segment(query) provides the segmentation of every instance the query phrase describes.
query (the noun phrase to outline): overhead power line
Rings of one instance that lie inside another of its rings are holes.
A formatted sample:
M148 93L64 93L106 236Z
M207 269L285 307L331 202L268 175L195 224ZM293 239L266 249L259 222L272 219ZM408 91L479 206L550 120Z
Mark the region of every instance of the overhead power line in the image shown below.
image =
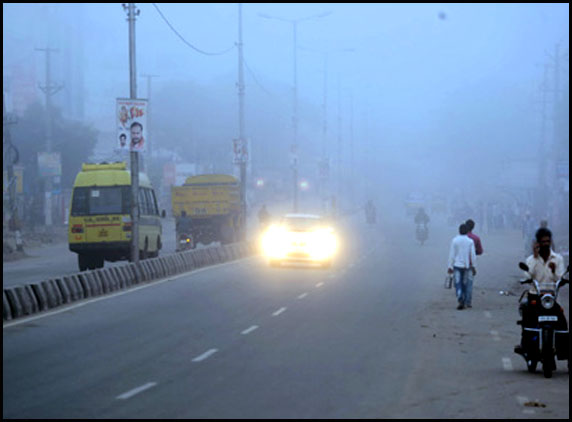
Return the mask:
M250 68L247 63L245 59L243 59L243 61L247 70L248 70L254 81L258 87L268 95L271 96L275 96L271 93L260 84L257 79L254 73Z
M159 14L174 33L188 46L197 52L206 55L214 56L215 55L222 55L227 53L235 48L235 45L223 51L214 53L204 51L194 46L184 39L184 38L171 24L163 14L155 3L151 3L155 8Z

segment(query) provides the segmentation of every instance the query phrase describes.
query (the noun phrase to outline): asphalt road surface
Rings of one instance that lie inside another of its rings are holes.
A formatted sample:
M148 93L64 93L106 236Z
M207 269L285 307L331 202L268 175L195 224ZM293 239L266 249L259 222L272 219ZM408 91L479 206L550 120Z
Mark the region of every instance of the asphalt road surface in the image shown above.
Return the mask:
M464 418L569 418L569 376L565 362L560 361L552 379L545 379L541 373L529 374L523 359L512 351L518 341L517 310L520 238L513 232L482 236L486 254L479 258L472 310L457 311L453 290L443 289L450 240L457 230L433 221L426 245L415 244L413 223L403 220L388 222L382 218L376 227L366 227L358 215L340 227L345 246L341 257L330 270L298 267L269 268L260 256L207 268L118 294L77 304L45 316L3 324L3 418ZM569 318L567 286L561 299ZM499 295L499 290L509 290L510 296Z

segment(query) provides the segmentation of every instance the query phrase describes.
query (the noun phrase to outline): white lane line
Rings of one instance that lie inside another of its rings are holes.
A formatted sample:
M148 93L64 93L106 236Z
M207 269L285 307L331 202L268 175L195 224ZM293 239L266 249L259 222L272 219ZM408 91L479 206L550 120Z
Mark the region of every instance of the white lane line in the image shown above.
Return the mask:
M333 273L331 275L330 273L327 277L329 278L333 278L337 277L337 274Z
M532 409L524 409L523 412L525 414L535 414L536 412Z
M218 351L218 349L211 349L206 352L198 356L191 361L195 362L199 362L202 361L206 359Z
M273 313L272 315L275 316L277 316L284 312L287 308L285 307L283 307Z
M131 390L116 397L116 399L123 400L131 398L131 397L157 385L158 384L154 382L150 382Z
M493 337L493 340L498 341L500 341L500 339L498 331L494 330L491 330L490 332Z
M527 397L521 396L516 396L516 399L518 403L522 406L529 401Z
M324 283L322 282L320 282L316 284L316 287L320 287L324 285Z
M503 368L508 371L512 371L513 369L511 359L507 357L503 357L502 360ZM519 399L517 396L517 400L519 400Z
M308 293L304 293L300 295L299 294L298 299L302 299L307 296Z
M490 318L492 318L492 314L488 311L484 311L484 313L485 317Z
M257 329L259 327L256 325L254 325L245 330L241 332L241 334L246 335Z

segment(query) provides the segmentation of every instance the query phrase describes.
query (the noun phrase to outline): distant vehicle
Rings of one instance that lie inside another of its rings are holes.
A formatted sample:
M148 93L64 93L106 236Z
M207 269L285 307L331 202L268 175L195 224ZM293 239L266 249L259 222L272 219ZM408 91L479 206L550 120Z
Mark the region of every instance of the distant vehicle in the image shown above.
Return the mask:
M268 258L270 266L278 266L284 262L318 264L325 268L330 267L338 249L338 240L333 229L324 218L317 215L307 214L286 214L278 224L271 225L262 236L261 244L264 255Z
M68 227L69 249L78 254L78 264L80 271L104 267L104 260L110 261L129 260L131 255L131 177L125 161L116 163L84 164L76 177L73 187ZM140 172L139 181L139 208L141 217L139 221L139 249L141 259L158 256L162 243L161 239L162 229L155 193L147 176Z
M237 179L231 175L215 174L207 174L188 177L183 186L174 186L171 190L172 209L178 226L184 210L189 221L189 229L184 229L184 234L191 236L194 245L201 243L206 245L219 240L223 244L244 240L245 236L244 229L244 217L242 213L240 200L239 183ZM182 233L176 233L177 241Z
M406 210L406 215L409 216L413 215L417 212L419 208L426 208L426 200L425 196L421 193L417 192L413 192L409 194L404 203Z

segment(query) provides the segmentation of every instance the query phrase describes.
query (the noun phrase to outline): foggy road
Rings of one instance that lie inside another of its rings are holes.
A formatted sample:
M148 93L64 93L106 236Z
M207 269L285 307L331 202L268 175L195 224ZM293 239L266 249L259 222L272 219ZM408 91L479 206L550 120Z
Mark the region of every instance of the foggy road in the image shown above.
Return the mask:
M568 375L561 360L552 380L528 373L523 361L511 351L518 338L516 299L497 295L500 284L520 273L505 264L518 258L504 247L515 240L508 235L484 237L487 254L482 257L475 285L474 309L458 312L452 291L442 288L449 241L454 229L435 223L426 246L415 244L410 223L380 225L369 231L357 216L344 226L345 254L330 270L285 267L269 268L260 256L200 270L160 284L108 298L4 329L3 355L4 385L4 418L398 418L402 417L461 418L495 417L499 418L568 417ZM543 408L525 407L524 402L536 400L547 405Z

